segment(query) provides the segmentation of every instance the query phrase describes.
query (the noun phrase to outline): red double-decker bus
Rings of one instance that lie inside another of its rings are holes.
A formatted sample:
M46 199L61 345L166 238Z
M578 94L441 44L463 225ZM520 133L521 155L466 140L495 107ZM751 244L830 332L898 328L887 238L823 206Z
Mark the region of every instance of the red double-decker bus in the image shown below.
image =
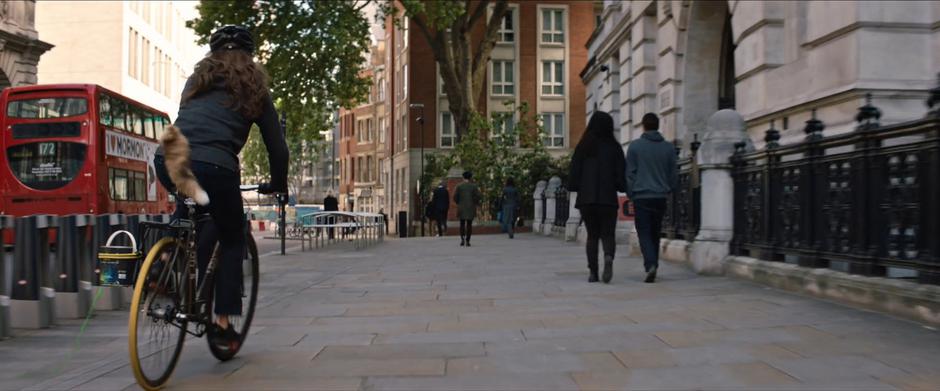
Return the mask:
M35 214L64 215L78 213L98 214L109 213L145 214L169 213L172 208L165 190L158 184L152 159L165 126L171 122L166 114L97 85L77 84L59 84L5 88L0 96L0 105L3 109L0 154L0 214L19 216Z

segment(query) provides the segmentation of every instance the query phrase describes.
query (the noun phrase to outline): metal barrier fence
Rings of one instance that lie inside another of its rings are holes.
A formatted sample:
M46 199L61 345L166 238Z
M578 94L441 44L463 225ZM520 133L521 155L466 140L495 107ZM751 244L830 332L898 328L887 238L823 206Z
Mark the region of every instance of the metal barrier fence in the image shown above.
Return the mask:
M662 237L673 239L693 240L698 233L700 222L701 200L701 186L699 180L699 169L696 159L697 152L701 144L696 136L690 146L690 156L684 159L679 160L679 183L677 191L668 195L661 233ZM682 151L676 143L676 155Z
M356 250L383 241L385 234L385 225L384 216L380 214L327 211L320 211L297 217L297 221L302 241L302 252L308 248L317 248L346 239L354 242Z
M857 274L875 276L909 277L923 283L940 284L940 203L940 109L936 109L923 119L886 126L879 125L880 111L869 102L859 110L857 119L859 123L854 132L828 137L821 135L825 125L813 115L804 128L806 141L786 146L778 146L779 132L771 128L766 135L766 149L746 153L744 143L738 143L732 160L735 195L733 253L773 261L790 262L809 267L828 267ZM940 92L936 88L928 104L933 106L940 101Z

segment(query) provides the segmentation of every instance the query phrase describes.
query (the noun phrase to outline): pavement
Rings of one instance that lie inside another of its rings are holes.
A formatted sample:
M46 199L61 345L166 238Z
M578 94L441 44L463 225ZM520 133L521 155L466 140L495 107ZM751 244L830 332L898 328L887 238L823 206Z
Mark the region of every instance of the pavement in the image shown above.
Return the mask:
M643 284L641 260L619 256L611 285L589 284L582 246L523 233L511 241L504 236L477 236L471 248L462 248L455 237L396 239L355 252L348 243L301 254L297 247L286 256L268 255L262 259L261 293L253 330L238 358L221 364L210 356L205 341L189 339L168 388L208 390L594 390L649 389L829 390L940 389L940 337L936 330L915 323L776 290L732 278L698 276L678 264L663 264L657 284ZM17 337L0 342L0 389L53 389L108 390L137 389L127 360L126 311L99 312L80 335L81 321L68 321L54 328L34 331L17 330Z

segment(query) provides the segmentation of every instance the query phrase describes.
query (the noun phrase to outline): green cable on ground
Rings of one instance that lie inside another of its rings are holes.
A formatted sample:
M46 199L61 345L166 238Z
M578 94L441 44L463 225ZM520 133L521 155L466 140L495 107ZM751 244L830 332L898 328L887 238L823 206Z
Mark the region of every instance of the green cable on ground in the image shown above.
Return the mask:
M83 335L92 316L97 302L103 294L103 287L98 286L98 290L89 307L87 315L83 321L78 334L75 339L75 343L73 348L67 351L65 357L53 371L54 374L60 372L67 363L71 361L72 356L74 352L80 349L80 339ZM27 377L30 373L23 373L20 377Z

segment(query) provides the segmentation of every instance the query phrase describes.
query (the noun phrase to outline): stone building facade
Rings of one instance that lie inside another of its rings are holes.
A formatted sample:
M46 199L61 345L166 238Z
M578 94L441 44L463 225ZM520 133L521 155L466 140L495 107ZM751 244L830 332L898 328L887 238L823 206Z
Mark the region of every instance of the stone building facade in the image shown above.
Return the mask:
M0 2L0 88L37 84L37 67L41 55L51 49L53 45L40 40L35 24L35 12L36 4L35 0L26 0L22 1L6 1Z
M940 3L915 1L683 1L644 0L622 1L604 0L600 25L587 43L591 59L580 75L587 87L586 116L598 110L611 112L620 125L620 136L624 145L641 134L640 119L645 112L660 113L664 135L685 145L703 134L706 120L719 109L733 108L744 118L750 139L760 148L765 131L772 125L782 133L782 144L803 138L803 126L815 108L817 117L825 123L827 135L853 130L855 113L867 93L872 93L874 103L884 111L883 123L901 122L922 116L924 99L940 67Z

